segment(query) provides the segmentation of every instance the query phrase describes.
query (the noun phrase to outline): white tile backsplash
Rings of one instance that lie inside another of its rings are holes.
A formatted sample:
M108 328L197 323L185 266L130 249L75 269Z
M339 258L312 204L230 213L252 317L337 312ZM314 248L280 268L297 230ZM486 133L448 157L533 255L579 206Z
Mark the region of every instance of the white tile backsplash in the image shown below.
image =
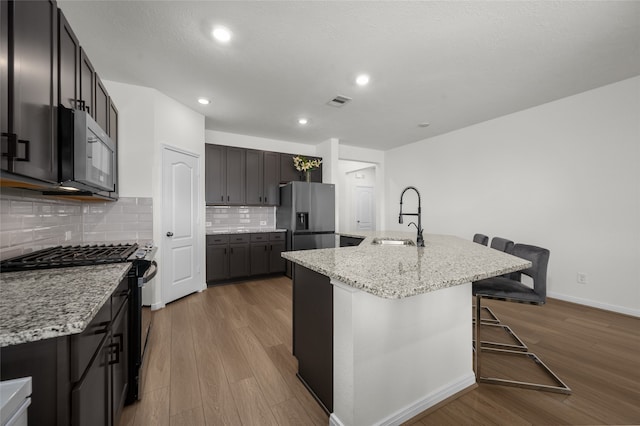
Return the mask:
M276 207L246 206L207 206L206 211L206 229L207 233L216 232L255 231L270 231L276 229Z
M93 242L134 242L145 243L152 240L153 227L152 197L123 197L115 202L87 202L41 197L28 191L8 189L3 188L0 197L0 259L5 259L50 246L88 243Z

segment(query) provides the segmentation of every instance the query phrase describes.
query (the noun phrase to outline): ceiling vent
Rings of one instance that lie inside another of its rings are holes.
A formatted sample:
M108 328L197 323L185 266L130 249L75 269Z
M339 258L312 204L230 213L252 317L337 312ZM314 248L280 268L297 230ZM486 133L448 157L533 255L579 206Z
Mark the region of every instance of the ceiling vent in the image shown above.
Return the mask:
M341 107L343 106L352 100L353 99L345 96L339 95L338 95L327 103L328 105L336 107Z

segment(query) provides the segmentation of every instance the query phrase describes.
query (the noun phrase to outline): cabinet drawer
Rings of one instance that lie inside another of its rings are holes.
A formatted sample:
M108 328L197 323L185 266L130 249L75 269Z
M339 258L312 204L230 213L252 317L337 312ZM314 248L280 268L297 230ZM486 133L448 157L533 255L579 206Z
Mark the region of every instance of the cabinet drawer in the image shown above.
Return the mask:
M71 336L70 343L70 349L71 363L70 376L71 382L76 382L81 378L89 363L102 341L106 337L111 321L111 298L109 298L90 323L82 333Z
M270 233L270 238L269 236L270 241L284 241L285 239L286 233L282 232L276 232L274 233Z
M248 234L233 234L229 235L229 242L232 243L248 243L250 240L250 235Z
M251 242L265 242L269 240L269 233L254 233L256 234L251 234Z
M229 235L227 234L223 234L221 235L207 235L206 237L207 245L220 244L227 244L229 241Z

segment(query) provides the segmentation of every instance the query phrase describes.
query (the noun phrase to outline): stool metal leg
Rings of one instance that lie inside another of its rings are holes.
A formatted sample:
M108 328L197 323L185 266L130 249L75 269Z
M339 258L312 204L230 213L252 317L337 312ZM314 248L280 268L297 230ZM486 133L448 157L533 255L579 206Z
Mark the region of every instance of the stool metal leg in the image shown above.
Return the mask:
M475 342L481 342L480 333L481 323L480 317L481 315L481 296L477 294L476 298L475 313ZM480 357L481 347L481 343L478 343L476 346L475 355L476 380L479 381L480 377L481 365Z
M533 353L527 351L517 351L483 347L481 336L481 326L482 322L480 318L482 310L481 301L482 297L476 294L475 315L475 329L474 360L476 377L476 381L478 382L509 386L567 394L571 394L571 389L545 364ZM535 362L535 364L542 368L545 373L554 380L555 385L546 385L515 380L504 379L481 376L481 352L491 352L514 356L526 357Z

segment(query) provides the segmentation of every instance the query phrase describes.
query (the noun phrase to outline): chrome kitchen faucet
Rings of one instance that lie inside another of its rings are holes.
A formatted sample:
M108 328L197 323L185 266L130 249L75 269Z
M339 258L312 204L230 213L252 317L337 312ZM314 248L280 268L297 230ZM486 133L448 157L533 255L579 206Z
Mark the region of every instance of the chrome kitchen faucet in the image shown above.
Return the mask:
M423 229L421 225L421 199L419 191L413 186L408 186L402 191L400 199L400 204L399 223L403 225L403 216L407 215L412 216L418 216L418 223L416 226L415 222L411 222L407 225L410 226L412 223L417 229L417 238L416 243L418 247L425 247L423 236ZM418 197L418 209L417 213L402 213L403 196L408 189L413 189L417 193Z

